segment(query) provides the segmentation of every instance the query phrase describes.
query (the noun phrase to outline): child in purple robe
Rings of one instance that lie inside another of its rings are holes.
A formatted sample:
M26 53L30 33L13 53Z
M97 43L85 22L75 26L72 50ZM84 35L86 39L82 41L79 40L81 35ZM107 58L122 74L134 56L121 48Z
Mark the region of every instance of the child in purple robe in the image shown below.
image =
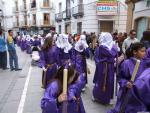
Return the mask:
M146 49L142 43L136 42L138 43L131 44L130 48L126 51L126 55L128 59L125 60L121 65L119 71L118 81L120 86L119 92L117 96L117 102L114 109L109 111L108 113L138 113L133 110L135 109L133 108L138 109L138 103L135 101L133 101L129 100L125 105L125 100L129 99L127 98L125 98L128 91L128 96L130 99L131 95L133 95L132 91L134 86L134 83L130 82L133 72L136 63L136 59L140 60L141 61L139 66L138 71L137 71L135 80L140 77L141 73L147 68L147 63L142 59L144 58ZM133 107L135 108L131 107L131 106L135 106ZM119 111L124 110L121 112Z
M115 65L115 59L119 50L119 48L115 43L111 34L106 32L105 34L105 32L100 34L99 40L100 46L96 48L95 53L95 57L96 67L94 79L93 81L95 85L94 84L93 93L93 99L103 104L109 104L111 99L113 98L114 86L114 80L115 68L114 63Z
M52 79L54 75L57 71L58 66L60 61L59 54L57 47L53 44L53 37L46 37L44 44L41 51L40 52L39 68L40 66L43 70L42 83L42 87L45 88L46 88L46 87L48 83L48 81Z
M85 113L85 112L81 97L81 89L84 87L85 83L84 79L85 75L86 74L79 74L75 71L74 67L69 65L68 67L67 65L68 73L68 87L67 94L63 94L62 92L63 82L63 70L67 67L62 66L59 68L54 78L49 83L46 89L43 97L41 101L41 103L42 113L62 113L62 106L64 101L67 101L67 112L65 113Z

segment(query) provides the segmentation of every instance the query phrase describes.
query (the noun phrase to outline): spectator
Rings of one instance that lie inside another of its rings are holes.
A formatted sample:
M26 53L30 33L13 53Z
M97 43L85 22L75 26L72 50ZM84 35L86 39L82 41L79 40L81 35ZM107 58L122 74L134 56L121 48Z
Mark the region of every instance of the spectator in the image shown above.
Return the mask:
M2 68L4 70L8 69L7 66L7 57L6 44L7 44L5 38L3 34L3 32L0 28L0 68Z
M139 41L136 37L136 31L135 30L131 30L130 32L130 36L126 39L124 41L122 46L122 50L125 55L125 51L129 48L132 43L139 42Z
M124 41L127 37L128 37L128 35L125 31L123 34Z
M141 42L146 46L144 47L149 48L150 46L150 31L148 30L143 32L143 36L141 40Z
M15 47L13 37L13 31L11 30L8 31L7 45L9 54L9 58L10 70L13 71L14 70L16 71L23 70L18 67L18 58ZM14 62L14 66L13 64Z
M124 39L123 34L120 32L117 37L118 37L117 40L118 45L121 50L120 49L119 55L120 55L124 52L122 50L122 46Z

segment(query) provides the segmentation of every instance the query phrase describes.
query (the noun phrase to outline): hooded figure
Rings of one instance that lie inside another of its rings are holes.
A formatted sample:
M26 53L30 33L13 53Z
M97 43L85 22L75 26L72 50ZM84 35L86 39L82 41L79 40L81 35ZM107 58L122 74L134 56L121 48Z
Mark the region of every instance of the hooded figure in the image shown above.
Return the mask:
M114 65L115 61L115 57L117 56L118 49L113 40L113 38L110 33L109 33L105 32L107 33L102 33L99 38L99 43L100 43L98 47L96 48L95 53L95 58L96 68L93 82L94 82L95 85L93 91L93 96L95 99L103 104L109 104L110 102L110 98L111 100L113 96L114 86L114 79L115 69Z
M21 50L24 51L26 50L26 39L25 35L22 35L21 44Z
M79 51L77 52L82 52L89 47L88 46L86 39L86 36L85 35L81 35L80 38L75 45L75 50Z
M89 50L88 45L86 41L86 36L85 35L81 35L79 40L77 41L73 50L72 57L72 61L75 66L75 67L77 71L77 72L81 73L85 73L86 75L86 84L87 82L87 70L86 57L89 58Z
M31 39L30 35L27 35L26 38L26 51L29 55L30 54L32 53L31 44Z
M60 66L64 64L69 63L71 61L72 53L72 46L69 42L68 37L68 35L62 34L64 35L61 34L57 39L56 44L59 49L59 55L61 60L60 65Z

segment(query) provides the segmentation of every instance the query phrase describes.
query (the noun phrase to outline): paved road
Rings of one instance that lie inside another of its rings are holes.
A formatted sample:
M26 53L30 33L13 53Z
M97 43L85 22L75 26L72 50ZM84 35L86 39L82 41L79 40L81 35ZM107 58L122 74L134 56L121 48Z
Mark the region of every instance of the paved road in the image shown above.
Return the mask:
M24 52L20 52L22 51L18 48L17 47L17 51L19 58L19 63L21 68L22 66L23 70L22 71L14 72L16 71L5 70L7 71L0 70L0 113L41 113L40 105L40 101L44 91L41 87L41 74L42 72L40 68L36 67L32 67L30 66L31 60L30 55L28 55ZM83 100L86 111L86 113L106 113L106 111L112 106L104 106L96 102L93 102L91 98L92 98L92 91L93 83L92 85L93 76L95 69L94 61L88 60L88 65L91 71L91 73L92 74L88 75L88 84L86 90L82 95Z

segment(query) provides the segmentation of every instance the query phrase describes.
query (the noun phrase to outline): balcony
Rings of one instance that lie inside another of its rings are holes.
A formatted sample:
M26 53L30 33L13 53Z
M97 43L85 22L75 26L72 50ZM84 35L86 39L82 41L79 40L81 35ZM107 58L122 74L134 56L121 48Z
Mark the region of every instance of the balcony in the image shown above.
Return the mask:
M72 13L73 17L77 18L78 17L83 17L84 13L84 5L83 4L79 4L78 6L72 8Z
M71 9L66 9L68 10L63 11L63 19L65 20L69 20L71 17Z
M55 14L55 19L57 22L61 22L63 18L63 13L62 12L60 13Z
M46 20L40 20L40 27L47 27L51 25L50 21Z
M30 3L30 10L36 10L37 6L37 4L35 3Z

